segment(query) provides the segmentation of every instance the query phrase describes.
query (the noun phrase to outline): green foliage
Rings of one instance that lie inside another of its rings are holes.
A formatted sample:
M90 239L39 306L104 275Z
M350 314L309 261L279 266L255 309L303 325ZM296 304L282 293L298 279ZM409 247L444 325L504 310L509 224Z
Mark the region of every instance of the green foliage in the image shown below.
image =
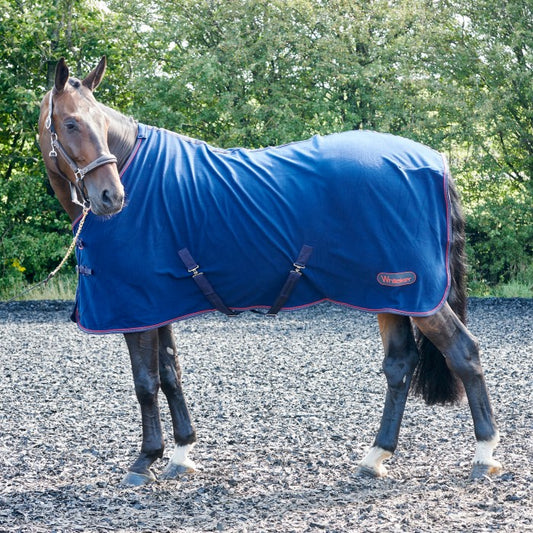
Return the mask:
M471 177L467 180L461 179L467 222L467 239L470 265L473 279L482 283L492 285L517 279L524 278L525 273L533 271L533 211L530 197L527 193L527 188L522 184L518 184L507 177L487 179Z
M282 143L320 133L363 128L402 133L427 141L442 140L442 121L438 120L431 94L435 84L428 74L426 43L433 33L440 31L442 14L418 1L416 10L406 0L393 2L377 0L365 6L345 0L324 3L311 0L285 1L228 1L189 0L175 4L163 3L148 30L137 2L128 8L127 15L133 22L146 57L142 75L132 80L132 89L138 95L130 111L145 121L154 123L225 146L242 145L254 147Z
M533 168L533 4L528 0L509 0L497 3L487 0L482 0L474 4L470 2L460 2L465 28L464 48L468 51L470 59L467 63L468 75L462 78L464 86L475 98L470 98L469 110L472 114L468 121L471 125L468 130L471 134L478 165L489 174L496 174L495 169L504 173L517 182L526 184L530 195L533 191L532 178Z
M108 56L108 71L97 98L141 120L223 146L261 147L346 129L368 128L405 135L446 152L463 194L466 212L472 280L481 287L527 277L532 265L533 129L533 14L530 0L488 1L373 0L365 3L348 0L185 0L167 3L160 0L48 0L0 0L0 95L0 292L13 284L41 279L60 260L71 237L68 221L46 184L35 135L40 100L53 81L56 60L64 55L76 76L86 74L104 54Z
M56 60L62 55L67 56L74 72L80 75L87 72L103 54L113 55L115 49L120 50L115 55L120 58L124 53L114 37L116 28L112 20L105 19L103 13L82 0L57 0L44 3L24 0L0 0L0 33L3 37L0 52L0 179L0 294L7 295L11 286L42 280L56 265L62 257L71 239L69 219L59 205L46 181L46 174L37 143L37 124L40 100L53 82ZM102 88L102 94L111 101L124 102L129 99L118 80L122 77L115 66Z
M61 258L63 249L70 239L68 219L57 206L57 202L48 191L43 180L32 180L16 169L8 180L0 180L0 292L4 292L9 287L24 280L31 282L44 278Z

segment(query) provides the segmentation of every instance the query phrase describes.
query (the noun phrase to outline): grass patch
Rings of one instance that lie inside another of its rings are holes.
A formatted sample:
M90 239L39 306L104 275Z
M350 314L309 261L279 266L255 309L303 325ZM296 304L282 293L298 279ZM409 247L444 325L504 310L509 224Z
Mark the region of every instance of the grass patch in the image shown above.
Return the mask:
M18 301L31 300L74 300L76 291L77 277L75 273L64 272L60 272L45 285L43 285L17 298ZM5 290L0 296L1 300L8 300L16 295L18 295L32 285L20 285L20 284Z
M529 285L518 281L512 281L494 286L490 286L483 282L474 281L470 284L468 295L472 297L488 297L511 298L533 298L533 285Z
M483 281L474 280L469 283L469 296L480 297L522 298L533 298L533 264L518 273L511 281L492 286Z

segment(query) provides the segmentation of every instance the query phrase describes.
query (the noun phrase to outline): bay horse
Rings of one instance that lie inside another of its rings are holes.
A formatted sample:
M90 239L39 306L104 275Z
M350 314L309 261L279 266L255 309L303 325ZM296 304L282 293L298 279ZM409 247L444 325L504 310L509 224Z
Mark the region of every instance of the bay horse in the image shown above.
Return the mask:
M76 321L86 332L124 332L142 419L142 444L140 453L121 483L137 487L154 481L151 465L163 455L164 446L157 395L161 388L170 406L175 448L161 478L174 479L196 468L189 454L197 438L183 392L172 321L196 314L193 308L184 308L164 320L157 315L159 308L166 306L141 286L117 289L121 276L127 277L128 264L119 262L137 253L144 257L147 269L161 253L158 239L168 232L154 213L134 193L143 180L157 189L167 175L145 176L139 171L126 184L127 169L140 158L139 145L158 135L167 142L170 134L181 143L180 154L168 154L161 148L148 166L156 168L164 160L184 159L189 173L199 170L206 176L201 194L207 204L201 220L209 228L211 213L227 200L224 192L209 194L214 182L221 182L230 158L236 161L230 173L236 183L246 182L234 202L243 207L252 195L247 188L257 181L267 180L270 188L285 178L270 175L283 165L303 165L292 158L296 152L309 160L307 182L319 194L318 203L331 198L333 216L344 217L334 231L341 233L351 216L350 181L342 181L342 191L335 191L334 180L322 175L338 168L345 169L358 148L352 139L364 141L377 138L366 134L318 137L306 143L286 145L263 151L218 151L201 142L149 128L96 101L93 94L105 74L106 57L82 80L71 77L64 58L57 63L54 87L45 95L40 108L39 141L50 183L58 199L75 226L87 221L77 243L79 282ZM424 276L406 269L372 274L375 287L356 293L357 278L346 268L338 268L334 277L341 279L342 290L354 295L354 307L363 307L376 313L384 350L383 370L388 382L383 413L374 443L357 468L361 475L383 477L388 472L382 463L394 453L409 390L421 395L428 404L457 403L466 391L477 443L470 477L477 478L499 472L502 465L492 457L499 437L480 361L478 342L465 326L466 304L463 214L452 177L445 176L442 222L446 242L435 252L427 250L426 226L439 217L433 200L425 196L417 205L399 200L378 225L383 232L390 230L399 246L408 248L400 220L414 210L421 221L411 239L420 241L412 248L429 263L433 254L444 253L448 266L442 270L446 286L438 304L424 311L380 303L376 309L357 305L355 298L365 298L368 291L386 290L393 294L415 290ZM210 284L206 278L216 279L216 269L201 271L193 256L194 242L179 250L184 274L162 273L174 283L180 283L185 294L171 298L181 302L198 294L205 304L199 311L220 310L230 315L237 314L236 307L222 302L236 287L227 290ZM411 147L397 156L405 162L393 169L410 188L420 167L425 176L427 163L416 158L436 158L435 152L410 141L390 136L380 138L378 151L367 145L361 156L370 158L370 166L386 170L396 160L395 147ZM314 251L315 269L310 256L313 246L303 245L272 314L283 308L300 277L306 279L293 294L309 292L294 308L316 298L313 285L320 261L327 263L329 253L343 257L342 250ZM276 210L276 217L289 219L291 233L303 236L301 225L313 225L312 216L292 218L289 199L275 192L276 201L267 208ZM121 218L128 211L134 216L127 222L139 231L153 219L158 221L152 235L123 245ZM116 270L105 258L94 266L84 264L85 250L100 249L108 254L107 240L122 249ZM161 213L178 209L185 217L204 208L191 208L177 196L163 194ZM233 171L250 164L249 159L265 163L253 180L241 178ZM377 190L382 175L373 171L374 186L358 191L364 202L385 196ZM122 299L119 328L106 318L116 299ZM357 207L357 223L350 228L349 244L365 221L364 205ZM261 226L264 206L258 205L254 217L240 226ZM305 204L302 177L295 181L299 204ZM202 239L209 241L205 258L217 244L206 230ZM336 246L331 231L324 237L311 237L322 246L329 240ZM270 274L256 262L261 287ZM277 252L253 251L267 263ZM380 245L379 235L371 243L366 253L372 255ZM271 225L281 242L288 239L275 222ZM166 297L167 287L153 289L163 301ZM183 220L180 235L188 233L189 219ZM444 165L436 159L434 164L446 175ZM103 311L92 300L105 300ZM303 153L303 146L313 151L313 158ZM352 144L336 149L341 139ZM186 187L180 176L170 179ZM385 244L381 251L386 255L392 244ZM217 167L208 157L217 158ZM244 246L241 242L225 246ZM381 158L380 150L389 151Z

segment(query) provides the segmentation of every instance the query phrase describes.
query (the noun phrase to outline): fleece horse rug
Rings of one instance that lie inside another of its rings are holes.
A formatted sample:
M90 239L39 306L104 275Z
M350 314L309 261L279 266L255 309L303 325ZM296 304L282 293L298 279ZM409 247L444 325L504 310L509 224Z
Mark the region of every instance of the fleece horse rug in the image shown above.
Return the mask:
M217 309L231 314L250 309L264 309L272 314L281 310L292 310L327 300L366 311L425 316L433 314L445 303L450 285L449 265L450 227L447 166L441 154L415 142L391 135L365 131L345 132L263 149L220 149L169 131L139 124L137 144L121 174L127 200L123 211L109 218L88 214L77 248L79 279L74 317L80 328L91 333L137 332Z
M384 350L383 369L387 383L384 407L374 442L359 464L358 474L381 478L388 472L382 463L396 451L403 413L410 389L431 405L459 402L466 392L477 444L470 476L476 479L501 472L501 464L492 457L499 438L480 362L479 343L466 327L466 288L464 274L464 224L457 192L441 154L408 139L367 131L345 132L263 149L219 149L193 139L139 123L96 101L92 93L105 75L106 57L82 81L71 77L64 58L57 63L54 87L43 97L39 121L39 143L52 188L74 225L79 277L74 319L82 330L92 333L124 333L142 419L142 446L122 482L126 486L146 485L157 479L150 468L164 455L165 443L158 399L160 390L168 399L175 449L160 479L173 480L196 469L189 455L197 435L186 404L172 322L215 310L234 316L247 309L270 315L328 301L376 313Z

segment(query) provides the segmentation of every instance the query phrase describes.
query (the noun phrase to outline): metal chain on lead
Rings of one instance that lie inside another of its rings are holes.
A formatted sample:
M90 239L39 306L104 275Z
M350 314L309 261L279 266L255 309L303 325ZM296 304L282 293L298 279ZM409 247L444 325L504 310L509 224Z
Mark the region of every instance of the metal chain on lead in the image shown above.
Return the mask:
M46 278L24 290L10 299L1 303L7 304L16 300L28 293L31 292L39 287L47 284L59 271L64 265L73 251L78 241L80 235L87 216L89 212L89 208L84 207L82 215L75 235L66 253L61 261L53 271L49 273Z

